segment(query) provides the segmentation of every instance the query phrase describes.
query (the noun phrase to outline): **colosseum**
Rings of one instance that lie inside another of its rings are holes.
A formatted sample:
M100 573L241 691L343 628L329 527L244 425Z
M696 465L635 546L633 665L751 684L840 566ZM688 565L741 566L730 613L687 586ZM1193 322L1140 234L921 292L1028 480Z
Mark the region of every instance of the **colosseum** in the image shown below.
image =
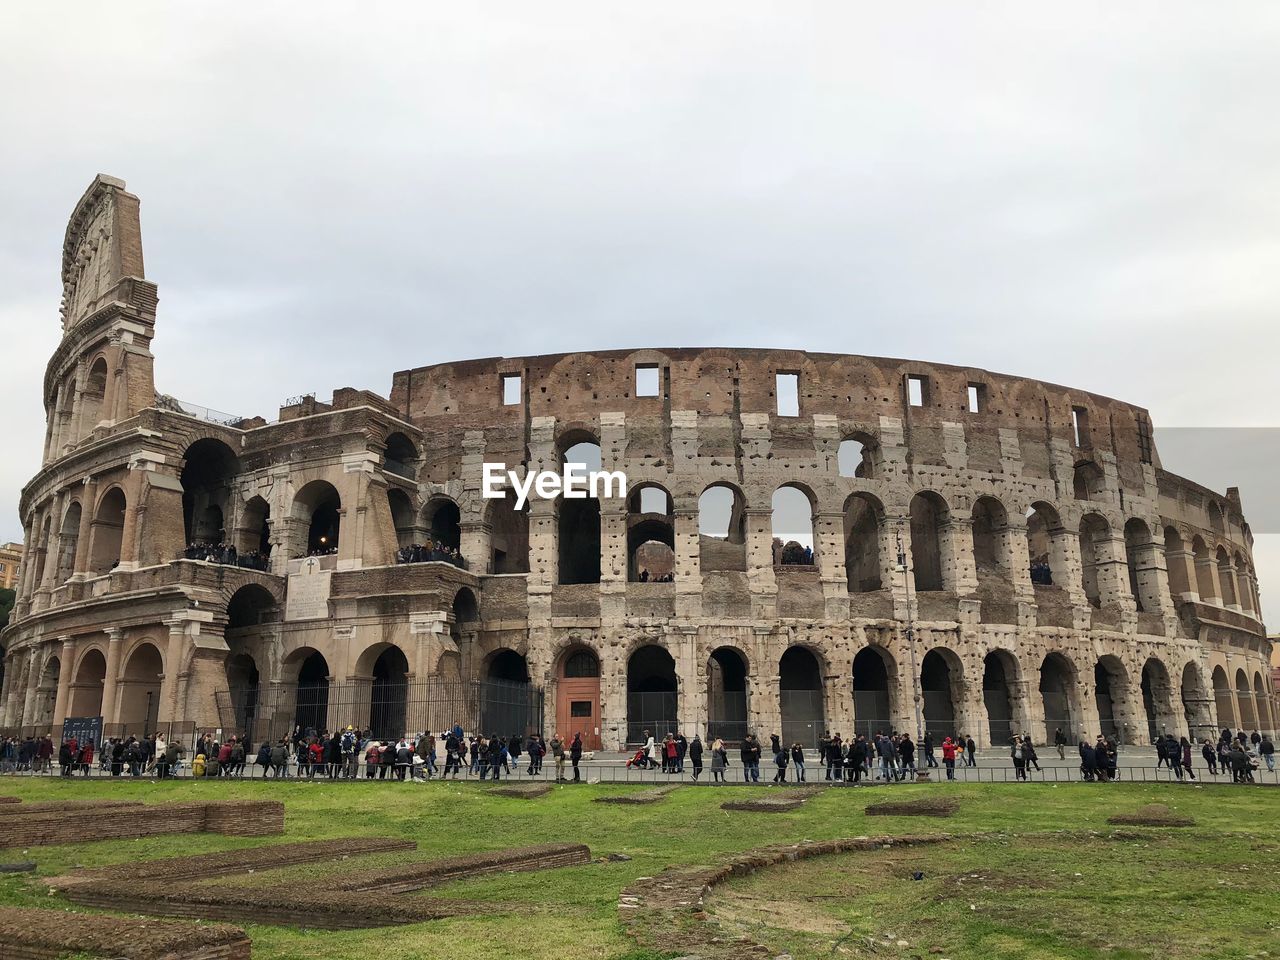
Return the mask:
M1250 533L1236 489L1219 493L1161 469L1147 410L1096 394L985 370L914 361L765 349L651 349L444 362L394 373L388 398L356 388L287 400L274 419L223 416L157 392L152 370L158 287L144 276L138 200L115 178L98 176L73 210L62 251L62 338L43 377L47 432L42 466L21 493L26 558L13 620L5 632L0 724L10 731L56 731L66 718L101 717L107 734L223 728L258 737L351 724L385 736L460 722L472 732L581 731L590 746L618 750L652 728L738 739L748 730L813 744L823 731L901 729L970 734L983 746L1026 731L1038 741L1103 733L1144 744L1158 731L1211 736L1218 727L1276 730ZM625 496L576 499L484 495L484 463L515 472L560 471L567 461L626 473Z

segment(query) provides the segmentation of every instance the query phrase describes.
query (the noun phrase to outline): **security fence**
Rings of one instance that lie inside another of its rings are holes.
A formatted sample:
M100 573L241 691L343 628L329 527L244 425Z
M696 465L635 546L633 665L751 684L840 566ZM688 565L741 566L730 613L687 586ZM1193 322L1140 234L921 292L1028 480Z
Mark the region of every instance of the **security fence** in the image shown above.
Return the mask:
M298 732L334 730L350 726L378 739L392 739L419 732L441 732L459 724L465 730L508 737L544 732L544 692L531 684L497 680L451 681L434 678L401 682L376 678L371 680L244 687L218 693L219 716L226 736L236 731L254 742L278 739Z

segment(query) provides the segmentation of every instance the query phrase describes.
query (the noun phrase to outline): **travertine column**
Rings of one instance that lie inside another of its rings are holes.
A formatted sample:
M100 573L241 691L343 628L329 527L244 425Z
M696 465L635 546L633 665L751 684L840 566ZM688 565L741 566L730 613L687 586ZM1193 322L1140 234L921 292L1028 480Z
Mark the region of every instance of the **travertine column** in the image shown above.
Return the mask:
M109 640L101 705L101 711L104 725L116 723L117 695L123 633L118 627L105 630Z
M84 485L81 502L82 509L74 565L74 577L82 580L89 571L91 559L91 538L93 517L96 511L97 480L87 479Z
M682 499L674 508L675 572L675 612L677 617L695 619L702 615L702 584L700 565L700 545L697 500L687 501Z
M68 635L59 638L61 642L60 669L53 718L53 726L56 732L60 728L66 716L69 705L71 680L74 668L74 639Z

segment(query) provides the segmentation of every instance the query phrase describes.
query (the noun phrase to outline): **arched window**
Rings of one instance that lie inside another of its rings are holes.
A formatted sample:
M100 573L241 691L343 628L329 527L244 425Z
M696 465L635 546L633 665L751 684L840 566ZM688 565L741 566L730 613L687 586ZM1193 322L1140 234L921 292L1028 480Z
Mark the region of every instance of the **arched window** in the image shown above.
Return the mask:
M1093 607L1101 607L1103 603L1102 585L1103 581L1100 575L1107 558L1107 542L1110 537L1110 528L1106 520L1098 514L1087 514L1081 519L1080 534L1080 549L1082 569L1082 585L1087 598Z
M80 502L74 501L67 509L62 522L59 540L59 551L56 570L56 579L60 584L70 578L74 571L78 544L79 530L82 518L82 508Z
M407 493L400 489L392 487L388 489L387 494L389 509L396 538L396 546L402 549L408 547L417 542L418 529L415 523L415 512L411 501Z
M1142 519L1131 518L1126 522L1124 530L1129 589L1139 612L1157 612L1161 604L1155 573L1156 561L1155 552L1156 548L1150 529Z
M1070 533L1062 522L1056 509L1047 502L1035 502L1027 512L1027 535L1030 575L1033 585L1040 587L1065 587L1067 583L1067 562Z
M294 516L306 522L307 538L303 555L323 555L337 553L341 532L341 499L334 485L322 480L318 480L307 484L300 490L295 498L293 509Z
M219 544L227 538L224 526L227 519L232 495L232 484L239 469L239 461L229 446L220 440L204 438L190 445L185 452L182 474L184 528L188 543Z
M838 474L843 477L870 479L875 476L875 460L878 447L870 436L858 434L845 439L839 445L837 459Z
M1170 591L1175 600L1179 600L1193 590L1188 576L1188 557L1184 543L1177 529L1167 525L1164 529L1164 548L1167 572Z
M490 500L487 508L489 517L492 558L492 574L516 574L529 572L529 547L528 508L516 509L516 494L509 489L501 500Z
M773 553L775 565L805 565L815 563L815 543L813 521L813 502L809 494L796 485L788 484L776 489L772 499L772 519Z
M387 472L410 479L415 479L418 456L417 449L405 434L400 432L393 432L388 436L383 460L383 469Z
M1088 501L1101 499L1105 489L1105 478L1101 468L1091 461L1082 461L1076 465L1073 478L1073 495L1076 500Z
M1234 572L1230 556L1224 547L1219 546L1216 556L1221 600L1224 606L1233 606L1238 604Z
M737 488L724 482L706 487L698 501L699 521L700 570L703 574L720 571L746 571L746 533L745 500Z
M850 496L845 503L844 516L845 566L848 592L868 592L880 590L883 585L882 561L880 555L881 528L884 523L884 510L879 500L870 494L858 492Z
M674 536L674 521L671 497L663 487L651 483L642 483L633 488L628 497L627 532L628 564L628 580L634 582L669 582L674 580L675 571Z
M944 527L949 519L949 510L941 496L931 491L925 491L915 495L910 502L910 525L911 557L915 589L920 592L945 590L949 586L943 551L945 544Z
M1008 516L1004 506L997 498L982 495L975 502L972 513L972 535L976 572L980 581L988 578L1004 580L1009 577L1010 551L1007 540Z
M100 499L92 525L91 568L93 574L100 575L110 572L121 561L121 552L127 505L123 489L114 486Z
M559 583L564 584L591 584L600 582L601 570L601 535L600 504L598 499L589 496L584 498L560 498L556 501L558 517L558 551ZM574 465L575 475L601 470L601 450L594 438L580 432L574 432L561 439L562 466Z

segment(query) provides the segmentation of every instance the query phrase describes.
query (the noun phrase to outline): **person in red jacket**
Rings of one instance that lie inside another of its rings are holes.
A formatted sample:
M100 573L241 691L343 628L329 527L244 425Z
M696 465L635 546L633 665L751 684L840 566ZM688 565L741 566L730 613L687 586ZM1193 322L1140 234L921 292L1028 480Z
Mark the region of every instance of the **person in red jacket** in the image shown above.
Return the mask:
M318 768L323 774L324 768L324 750L323 746L318 739L313 738L308 748L311 760L311 764L309 776L313 778Z
M233 745L234 737L223 743L219 749L218 756L220 775L225 776L229 776L230 763L233 749Z
M948 736L946 736L941 746L948 780L954 780L955 766L957 751L957 743Z
M82 772L85 777L90 775L94 757L94 742L89 739L79 751L78 756L78 767Z

